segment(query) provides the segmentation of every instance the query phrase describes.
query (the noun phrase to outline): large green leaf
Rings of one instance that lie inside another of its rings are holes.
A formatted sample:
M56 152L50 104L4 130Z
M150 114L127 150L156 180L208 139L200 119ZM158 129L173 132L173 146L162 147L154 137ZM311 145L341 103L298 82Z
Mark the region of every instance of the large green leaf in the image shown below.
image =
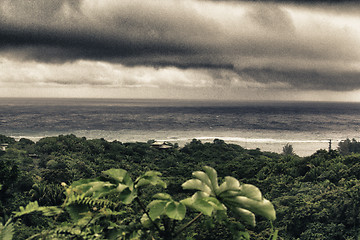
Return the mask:
M131 191L131 189L125 185L119 184L118 188L116 189L119 194L117 199L125 204L130 204L137 196L137 195L136 191Z
M201 180L197 179L191 179L182 184L183 189L198 190L206 193L210 195L212 192L211 188L203 182Z
M203 199L213 206L214 210L226 210L226 206L222 203L216 198L212 197L208 197Z
M202 192L197 192L191 197L183 200L180 202L186 205L186 206L194 209L206 215L211 216L213 211L216 210L225 210L226 208L217 199L213 197L209 197L209 195L205 194Z
M154 200L148 205L149 211L149 215L152 220L154 220L158 217L165 213L165 207L168 202L169 201L163 200Z
M115 181L118 185L120 183L126 185L132 190L133 190L133 182L130 176L126 170L122 169L110 169L102 172L105 176L111 180Z
M104 196L110 193L117 186L109 182L105 182L97 179L86 179L84 180L80 180L73 183L70 187L71 187L71 191L76 193L80 195L92 197L97 198Z
M135 187L138 188L148 185L160 186L161 187L166 188L166 183L160 178L161 174L160 172L154 171L147 171L144 175L140 176L135 182L136 182Z
M235 178L228 176L226 177L225 177L224 181L216 191L216 195L219 195L227 191L238 191L240 189L240 185L239 181Z
M246 223L252 226L255 226L256 224L255 215L250 211L246 209L240 208L236 208L236 207L231 209L233 213L234 213L238 216Z
M186 212L186 208L184 204L179 202L171 201L172 202L168 202L165 207L165 212L168 217L172 219L179 220L180 220L184 219Z
M270 220L275 220L276 218L276 213L273 204L269 201L265 199L261 201L254 200L243 196L238 196L238 197L226 199L226 201L232 205L233 206L235 206L249 210L254 213L262 216Z
M219 197L221 199L231 198L233 197L240 196L242 195L240 190L232 190L230 191L225 191L218 195L216 196Z
M204 172L200 171L196 171L191 174L196 178L197 178L203 182L204 183L211 188L212 188L212 184L210 179L208 175Z
M241 196L244 196L255 200L260 201L263 199L261 191L255 186L250 184L242 184L240 188L241 192Z
M218 188L219 188L218 183L217 173L216 170L208 166L204 166L203 169L208 176L211 182L212 188L211 188L214 193L215 193Z
M153 198L163 200L172 200L172 199L171 195L164 193L158 193L154 195Z
M191 198L187 198L181 201L181 203L182 203L188 207L192 208L208 216L211 216L214 209L214 208L211 204L206 201L202 199L197 199L195 200Z

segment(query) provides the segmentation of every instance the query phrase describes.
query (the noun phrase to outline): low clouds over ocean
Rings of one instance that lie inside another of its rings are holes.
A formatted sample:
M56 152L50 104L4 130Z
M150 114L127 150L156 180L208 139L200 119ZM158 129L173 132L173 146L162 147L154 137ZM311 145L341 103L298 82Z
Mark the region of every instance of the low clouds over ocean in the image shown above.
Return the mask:
M278 89L297 91L348 91L360 89L360 13L360 8L357 3L334 1L315 2L303 1L276 1L272 2L250 1L158 0L147 1L139 0L84 0L78 1L60 0L1 0L0 8L0 86L7 88L16 85L25 88L27 84L34 86L82 86L122 88L134 87L141 88L161 88L170 93L174 88L195 88L215 91L216 87L224 91L238 89L240 93L246 89Z

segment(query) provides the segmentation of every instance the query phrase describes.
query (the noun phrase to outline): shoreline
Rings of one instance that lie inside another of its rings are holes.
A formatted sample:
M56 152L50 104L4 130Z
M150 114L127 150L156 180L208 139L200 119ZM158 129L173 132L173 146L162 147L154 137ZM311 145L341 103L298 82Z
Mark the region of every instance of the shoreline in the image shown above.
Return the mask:
M329 140L319 139L301 139L269 138L267 137L263 138L237 137L231 136L231 137L212 135L205 136L200 134L194 134L191 136L175 136L173 133L172 137L164 137L164 134L159 134L159 132L153 135L154 137L149 136L149 133L145 134L135 133L132 131L120 134L103 134L91 132L93 134L81 134L76 131L69 133L59 133L37 134L3 134L13 138L18 142L22 137L30 140L36 142L43 138L50 137L56 137L60 135L66 135L73 134L78 137L84 137L87 139L99 139L103 138L107 141L111 142L116 140L124 143L131 142L129 143L138 142L146 142L150 140L154 140L160 142L169 142L173 144L177 143L181 147L195 139L199 140L204 143L212 142L217 139L223 140L225 143L238 145L246 149L255 149L259 148L261 151L268 152L282 153L282 149L286 144L290 144L293 146L295 154L301 157L309 156L316 152L317 150L324 149L328 150L329 146ZM342 139L332 139L332 148L333 150L337 149L338 143L346 138Z

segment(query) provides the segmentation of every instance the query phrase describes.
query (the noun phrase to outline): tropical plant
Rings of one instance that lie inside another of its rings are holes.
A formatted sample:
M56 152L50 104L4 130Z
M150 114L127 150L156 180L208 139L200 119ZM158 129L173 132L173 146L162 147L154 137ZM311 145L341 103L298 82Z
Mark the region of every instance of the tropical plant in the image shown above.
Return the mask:
M263 198L259 189L253 185L249 184L242 184L236 179L229 176L225 177L224 181L219 187L218 183L217 172L211 167L206 166L202 168L205 170L193 172L194 179L191 179L182 184L183 189L189 189L198 190L192 197L184 200L187 205L197 208L197 203L202 202L201 206L207 206L207 211L203 211L203 208L196 209L205 214L211 215L210 210L222 210L229 209L239 216L244 221L250 225L255 226L255 214L261 215L270 220L275 220L276 217L274 208L270 201Z
M283 147L283 151L282 154L285 155L293 155L295 154L293 148L294 147L290 144L288 143Z
M271 221L276 220L276 214L272 203L263 197L259 189L253 185L249 184L242 184L236 179L229 176L225 177L223 182L219 187L217 173L212 167L204 166L202 171L197 171L192 174L194 178L187 181L181 186L185 189L199 190L191 197L183 200L183 203L201 212L202 213L210 216L213 211L220 210L228 210L240 218L244 222L252 226L256 225L255 214L262 216ZM271 234L276 238L277 233L276 231Z
M75 182L68 187L64 183L66 199L61 207L40 207L37 202L30 202L25 208L21 208L19 212L15 212L14 219L36 211L48 216L54 216L56 221L60 214L66 213L71 217L70 221L56 224L56 228L41 232L36 236L45 239L149 239L159 238L168 240L177 238L186 229L203 215L211 216L215 213L231 211L245 223L254 226L255 222L255 214L261 215L271 221L275 220L275 211L273 205L267 200L263 198L259 189L249 184L241 184L234 177L225 177L224 181L219 187L216 172L213 168L205 166L203 171L197 171L193 173L194 179L190 179L181 186L185 189L198 190L193 196L179 201L174 200L168 193L157 193L153 196L154 200L147 205L143 205L142 192L143 187L151 185L165 188L166 184L160 177L160 172L149 171L133 181L127 171L120 169L111 169L103 172L101 177L93 179L83 179ZM187 207L201 213L178 228L175 224L186 217ZM130 212L135 213L139 207L143 212L140 222L128 216ZM242 231L234 235L238 239L249 239L249 235ZM276 239L277 232L273 231L271 239ZM129 207L135 201L138 205Z

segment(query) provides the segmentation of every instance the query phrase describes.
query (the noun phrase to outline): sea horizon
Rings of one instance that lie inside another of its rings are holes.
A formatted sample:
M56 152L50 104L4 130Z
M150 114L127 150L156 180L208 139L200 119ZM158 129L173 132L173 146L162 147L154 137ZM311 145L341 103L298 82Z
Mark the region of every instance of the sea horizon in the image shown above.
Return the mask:
M360 103L353 102L265 101L230 101L166 99L136 99L58 98L0 98L0 109L3 113L0 119L0 133L17 139L24 138L36 141L44 137L72 134L90 139L103 138L109 141L117 140L123 142L145 142L149 140L166 141L183 145L195 138L204 142L211 142L215 139L221 139L228 143L237 144L245 148L252 149L259 148L263 151L268 151L281 153L282 147L288 143L293 145L295 153L301 156L307 156L319 149L327 149L331 138L333 150L337 148L337 143L348 138L357 138L360 128L360 122L358 117L360 113Z
M0 95L0 100L9 99L13 100L17 99L21 100L25 100L29 99L34 100L44 100L48 99L55 100L55 99L60 100L103 100L105 101L110 100L119 101L117 100L128 101L142 101L146 100L155 101L180 101L187 102L191 101L206 102L210 102L214 103L219 102L232 102L236 103L243 102L257 102L261 103L266 102L292 103L310 102L321 103L360 103L360 100L352 100L346 99L342 100L336 99L329 99L325 100L321 99L310 99L312 100L304 99L295 100L293 99L290 100L286 99L232 99L234 98L229 99L223 98L219 99L211 98L184 98L154 97L156 98L150 97L143 97L145 98L139 97L132 98L126 97L78 97L74 96L68 97L67 96L61 97L34 97L30 96L22 97L1 97Z

